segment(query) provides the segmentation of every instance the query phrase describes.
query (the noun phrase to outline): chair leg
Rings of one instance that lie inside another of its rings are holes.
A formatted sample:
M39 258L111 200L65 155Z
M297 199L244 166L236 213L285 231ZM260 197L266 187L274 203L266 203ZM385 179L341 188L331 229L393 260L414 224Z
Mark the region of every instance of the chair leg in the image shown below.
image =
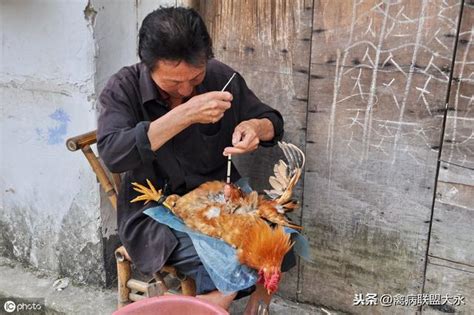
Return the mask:
M188 277L183 278L185 279L180 279L181 285L182 294L185 295L192 296L196 296L196 287L195 282L192 278Z
M196 296L196 288L195 281L191 278L184 275L178 271L175 267L167 265L165 265L162 269L162 271L167 272L171 274L176 277L180 281L181 287L181 294L191 296Z
M168 288L165 282L164 277L159 273L161 272L158 272L153 275L158 287L160 291L160 295L165 294L168 290Z
M130 303L129 296L131 291L129 287L128 289L127 283L131 278L131 266L130 262L125 258L129 255L126 252L125 248L121 245L115 252L116 261L117 265L118 293L118 309Z

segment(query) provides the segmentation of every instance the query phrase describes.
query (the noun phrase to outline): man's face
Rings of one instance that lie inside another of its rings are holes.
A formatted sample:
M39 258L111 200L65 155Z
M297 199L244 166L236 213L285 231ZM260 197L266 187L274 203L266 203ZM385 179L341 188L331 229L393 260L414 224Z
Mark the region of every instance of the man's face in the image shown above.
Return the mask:
M160 60L157 64L151 74L152 79L159 87L173 98L185 98L191 95L195 86L199 85L204 80L206 69L206 62L201 66L197 66L191 65L183 61L176 61Z

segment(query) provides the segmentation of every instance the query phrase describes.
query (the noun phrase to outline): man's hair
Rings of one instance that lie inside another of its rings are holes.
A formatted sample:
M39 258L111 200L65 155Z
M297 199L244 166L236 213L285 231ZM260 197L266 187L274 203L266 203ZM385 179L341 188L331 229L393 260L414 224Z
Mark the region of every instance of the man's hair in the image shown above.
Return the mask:
M163 60L184 61L192 65L197 66L201 65L213 57L212 42L204 22L200 16L194 9L190 9L179 7L173 7L165 8L161 7L146 16L139 31L139 42L138 53L141 60L152 70L157 64L158 60Z

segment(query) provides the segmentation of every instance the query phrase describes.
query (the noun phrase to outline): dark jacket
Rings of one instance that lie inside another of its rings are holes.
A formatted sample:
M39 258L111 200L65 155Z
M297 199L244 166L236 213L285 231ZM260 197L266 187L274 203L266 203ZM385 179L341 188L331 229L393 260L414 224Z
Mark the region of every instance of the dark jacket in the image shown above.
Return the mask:
M131 181L145 184L147 178L158 188L166 188L166 193L184 194L209 180L225 180L227 158L221 154L226 146L230 146L233 130L239 122L254 118L268 118L273 123L276 137L270 142L261 142L262 147L273 145L283 136L283 121L280 113L260 101L247 86L243 78L238 73L226 90L233 94L232 106L216 124L194 124L184 130L166 143L156 151L152 151L147 135L150 123L169 111L168 106L158 88L151 78L148 69L142 62L122 69L110 78L99 98L101 108L98 124L97 143L100 157L111 172L118 173L125 173L118 198L118 226L120 238L137 268L143 273L150 274L160 270L177 244L177 240L168 227L155 221L143 213L143 204L129 202L138 195L132 188ZM196 94L221 90L235 71L226 65L216 60L209 60L204 81L196 89ZM231 181L236 181L240 176L234 167Z

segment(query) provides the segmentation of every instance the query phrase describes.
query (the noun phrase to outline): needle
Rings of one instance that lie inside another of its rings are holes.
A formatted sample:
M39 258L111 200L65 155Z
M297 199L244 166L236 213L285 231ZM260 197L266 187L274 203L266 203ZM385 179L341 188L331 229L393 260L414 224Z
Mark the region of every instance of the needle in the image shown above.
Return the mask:
M228 155L227 172L227 178L226 183L229 184L230 184L231 167L231 155Z
M230 184L231 168L232 163L231 162L231 155L228 155L227 172L227 178L226 183L229 184ZM230 84L234 77L235 77L236 73L233 73L233 74L231 77L222 89L221 92L225 91L225 90L229 84Z
M231 77L222 89L221 92L224 92L228 85L230 84L234 77L235 77L236 73L233 73L233 75Z

